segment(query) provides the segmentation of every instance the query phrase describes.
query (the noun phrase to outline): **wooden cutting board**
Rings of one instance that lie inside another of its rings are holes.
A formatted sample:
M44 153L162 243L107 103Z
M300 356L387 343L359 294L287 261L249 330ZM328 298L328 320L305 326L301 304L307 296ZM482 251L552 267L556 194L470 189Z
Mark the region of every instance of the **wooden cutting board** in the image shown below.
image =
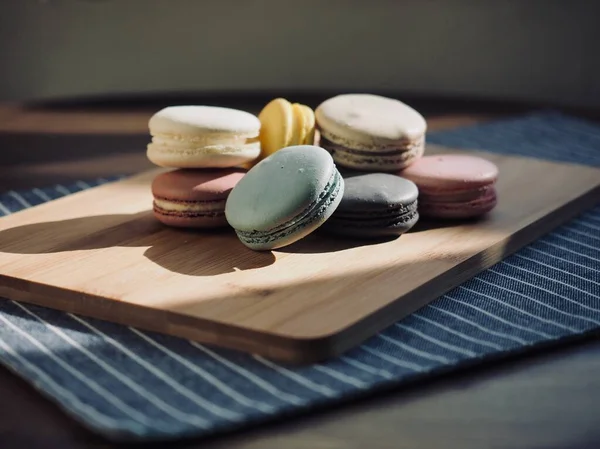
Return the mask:
M268 253L254 252L242 246L231 229L218 232L200 232L165 228L152 217L150 182L160 170L148 172L132 178L65 197L0 219L0 296L253 353L288 362L313 362L341 353L424 305L589 207L600 202L600 169L484 153L480 154L499 165L498 206L486 219L469 223L419 223L413 231L395 240L375 243L338 239L317 233L289 247ZM436 147L428 147L428 153L450 151Z

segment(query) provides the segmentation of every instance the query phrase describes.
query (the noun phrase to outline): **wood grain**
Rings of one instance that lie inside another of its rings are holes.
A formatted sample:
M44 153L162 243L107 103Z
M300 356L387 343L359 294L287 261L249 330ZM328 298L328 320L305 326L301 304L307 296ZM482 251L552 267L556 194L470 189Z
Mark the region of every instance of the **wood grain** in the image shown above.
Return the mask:
M117 183L86 191L0 219L0 296L33 303L258 354L288 362L311 362L339 354L417 309L600 200L600 171L593 168L485 153L486 157L498 164L501 175L498 183L499 205L486 220L445 225L422 222L414 231L395 240L373 243L337 239L317 234L282 250L264 253L247 250L230 230L203 233L165 228L152 217L149 183L159 170L154 170ZM450 151L430 146L428 153Z

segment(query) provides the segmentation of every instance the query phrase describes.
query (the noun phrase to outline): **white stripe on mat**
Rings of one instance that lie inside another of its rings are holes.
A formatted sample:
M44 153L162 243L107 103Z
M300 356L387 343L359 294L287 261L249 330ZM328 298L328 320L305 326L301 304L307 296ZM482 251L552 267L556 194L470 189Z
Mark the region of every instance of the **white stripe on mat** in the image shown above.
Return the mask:
M253 358L260 363L276 371L282 375L313 391L328 397L335 397L339 393L326 386L318 384L305 377L267 360L262 357L257 355L252 355Z
M600 297L593 294L589 292L559 280L559 279L549 277L526 269L510 263L505 261L500 262L504 264L526 272L538 277L554 282L561 284L568 288L578 291L591 297L595 299L600 299ZM550 291L544 288L534 284L521 280L518 281L521 282L532 287L546 292L561 298L578 305L591 311L600 312L600 309L597 309L587 306L555 292Z
M583 219L580 218L573 221L577 224L593 230L600 231L600 226L598 226L591 224Z
M312 369L319 371L329 376L342 382L356 387L362 389L363 389L369 386L362 381L353 377L337 371L329 367L321 365L313 365Z
M572 232L579 235L595 240L600 240L600 237L595 235L590 234L590 233L574 229L573 227L569 227L562 230L565 232Z
M538 260L531 258L515 253L513 256L526 260L530 261L548 268L556 270L568 275L570 275L587 282L590 282L596 285L600 286L600 282L597 282L593 280L579 275L562 269L542 262ZM560 259L570 263L586 268L583 266L575 263L564 259ZM528 248L531 249L533 248Z
M5 206L1 201L0 204L0 210L5 214L3 215L8 215L12 214L12 211Z
M200 367L162 345L144 333L132 327L128 327L130 331L145 341L185 367L202 378L202 379L211 384L225 395L229 397L240 404L250 408L259 410L265 413L270 413L274 411L274 407L264 402L251 399L233 389Z
M75 182L76 185L85 190L91 188L91 186L85 182L80 180Z
M475 338L467 335L443 325L433 320L427 318L417 313L413 313L413 317L424 321L442 329L447 332L456 335L461 338L465 340L470 341L474 343L492 348L498 350L502 350L502 347L494 343L488 341Z
M6 193L11 196L20 203L23 207L28 208L33 206L19 194L12 190Z
M32 194L33 193L39 197L41 199L46 202L53 200L51 199L46 193L41 190L37 188L35 188L32 190Z
M546 338L553 338L553 336L544 332L531 329L527 327L516 324L506 320L496 315L482 309L472 304L461 301L446 294L445 293L444 298L453 301L462 305L473 309L490 317L491 318L501 322L514 328L529 332Z
M600 251L600 248L587 244L581 242L577 240L572 239L559 234L555 232L551 235L554 237L570 242L583 247L591 249L596 251ZM597 260L599 259L595 259L593 260Z
M360 349L373 355L394 365L417 372L425 371L425 368L417 364L398 359L387 354L365 345L362 345Z
M62 338L72 346L78 350L106 372L110 374L139 395L177 421L188 423L198 427L205 428L209 424L206 420L194 415L190 415L179 410L166 403L151 392L141 386L123 373L108 364L96 356L90 351L71 338L62 331L44 320L24 305L14 301L11 302L36 319L54 333Z
M143 424L156 426L159 423L154 423L145 416L124 402L119 398L93 380L89 378L56 355L34 337L18 327L8 320L0 313L0 319L10 327L28 340L36 347L49 357L61 367L83 383L89 388L102 397L123 413L133 419L138 421Z
M474 357L478 354L470 350L464 349L448 343L442 341L424 333L418 330L405 325L401 323L396 323L395 326L401 329L403 329L435 344L446 349L465 355Z
M54 186L54 187L56 191L66 196L71 194L75 192L72 192L64 186L60 184L58 184Z
M521 344L527 344L527 341L521 338L499 332L493 331L470 320L458 315L430 304L427 307L452 317L458 320L466 323L478 329L483 332L502 338L514 341Z
M283 391L251 372L239 365L230 361L205 347L205 346L193 341L189 341L190 344L200 350L213 359L234 371L260 388L269 393L273 396L291 404L300 405L306 403L306 400L304 400L295 395Z
M545 318L539 316L528 312L517 307L511 305L503 301L478 291L462 286L457 287L489 299L493 301L501 304L507 307L517 311L525 315L547 324L550 324L573 333L579 333L579 330Z
M103 339L103 340L119 350L135 362L183 396L200 407L216 416L218 416L231 421L235 421L244 418L240 414L224 408L212 403L201 397L193 391L177 382L150 363L146 361L133 352L89 323L85 320L70 313L67 315L87 328Z
M522 297L530 300L544 307L566 316L595 324L600 326L600 321L595 320L579 315L570 313L559 309L536 299L530 296L501 286L484 280L479 278L474 278L479 281L495 287ZM490 271L498 275L517 281L519 280L510 276L505 275L496 271L492 269L487 269ZM560 297L560 296L552 292L547 291L556 297ZM568 301L573 302L572 299ZM580 303L575 302L576 305Z
M378 369L347 356L340 356L339 359L345 363L349 365L365 372L372 375L377 375L386 379L390 379L394 377L388 370Z
M595 212L588 212L582 215L584 217L595 222L599 222L600 224L600 216L592 215Z
M384 334L378 334L377 337L411 353L426 359L437 361L443 363L450 363L449 359L443 356L433 354L413 347Z
M107 427L115 428L116 427L123 427L123 421L118 421L100 412L91 406L80 401L80 399L70 391L64 388L50 377L47 373L43 371L23 357L17 352L12 349L5 341L0 338L0 347L8 354L20 363L37 377L42 385L36 385L55 393L54 395L67 403L83 415L88 417L92 421L97 422Z
M593 257L587 255L553 243L547 242L542 239L540 239L535 242L538 243L542 243L568 252L576 255L582 257L589 259L596 262L600 262L600 259L597 259ZM596 269L590 267L586 267L590 269L590 270L597 271ZM585 267L584 265L579 264L576 264L583 267ZM559 256L554 256L557 257Z

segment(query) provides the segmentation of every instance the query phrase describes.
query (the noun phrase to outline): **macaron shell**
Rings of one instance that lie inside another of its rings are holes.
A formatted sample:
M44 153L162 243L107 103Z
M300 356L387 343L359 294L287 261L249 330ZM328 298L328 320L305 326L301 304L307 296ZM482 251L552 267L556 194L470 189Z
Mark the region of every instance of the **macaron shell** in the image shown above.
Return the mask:
M330 218L322 229L330 234L361 239L373 239L389 237L397 237L407 232L415 226L419 220L419 214L415 212L414 216L406 217L406 220L390 222L391 221L372 222L368 225L362 225L354 221Z
M330 155L326 150L315 146L292 146L280 150L256 165L243 177L229 195L226 208L227 219L234 229L245 231L268 231L287 222L298 215L317 199L331 181L337 171Z
M475 156L459 154L449 154L447 155L433 155L423 157L400 172L401 176L416 183L422 193L453 190L461 191L475 189L495 183L498 176L498 169L496 165L485 159Z
M370 94L346 94L333 97L320 104L315 111L316 121L324 137L334 142L348 147L357 149L384 146L400 142L414 140L422 136L426 130L426 122L422 115L409 106L397 100Z
M421 202L419 206L419 212L423 217L445 219L466 219L479 217L488 213L494 209L497 204L497 194L495 189L489 189L486 194L479 198L468 202L428 203Z
M239 239L248 247L254 250L262 251L276 249L284 247L294 243L314 232L328 222L338 206L343 195L344 183L340 176L339 181L333 188L333 194L323 198L325 200L309 214L305 219L296 223L282 233L275 239L271 239L265 238L262 240L257 239L252 242L246 241L242 238Z
M292 110L292 131L290 139L286 146L294 146L303 144L303 140L305 132L304 125L305 118L304 117L304 113L297 103L291 104Z
M385 211L397 206L407 205L417 200L418 196L418 190L416 185L412 182L392 174L382 173L371 173L367 174L346 174L344 195L341 204L335 213L377 211L381 210Z
M294 117L294 127L298 136L297 143L290 143L290 145L314 145L315 121L314 112L308 106L296 103L292 105Z
M291 103L282 98L276 98L270 102L263 108L258 117L261 124L260 133L260 139L261 149L260 158L264 159L282 148L286 147L292 138L293 128L293 112Z
M168 135L201 136L207 134L233 135L241 137L257 137L260 129L260 122L256 116L247 112L235 109L210 106L203 106L185 105L167 107L157 112L150 118L148 126L152 135L164 134Z
M226 199L231 191L243 177L247 171L240 168L230 168L226 169L189 170L183 169L166 172L161 174L154 178L151 186L151 190L154 197L175 201L208 201Z

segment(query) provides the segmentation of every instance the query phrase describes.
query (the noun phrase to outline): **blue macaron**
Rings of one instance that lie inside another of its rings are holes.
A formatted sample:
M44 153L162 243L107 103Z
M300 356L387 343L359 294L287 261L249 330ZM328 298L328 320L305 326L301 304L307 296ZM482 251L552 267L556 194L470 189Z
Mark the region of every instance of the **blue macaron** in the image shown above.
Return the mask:
M244 245L255 250L270 250L292 244L316 230L331 216L338 206L344 193L344 182L330 154L321 147L309 145L301 145L288 147L280 150L260 162L248 171L229 194L225 209L226 219Z

